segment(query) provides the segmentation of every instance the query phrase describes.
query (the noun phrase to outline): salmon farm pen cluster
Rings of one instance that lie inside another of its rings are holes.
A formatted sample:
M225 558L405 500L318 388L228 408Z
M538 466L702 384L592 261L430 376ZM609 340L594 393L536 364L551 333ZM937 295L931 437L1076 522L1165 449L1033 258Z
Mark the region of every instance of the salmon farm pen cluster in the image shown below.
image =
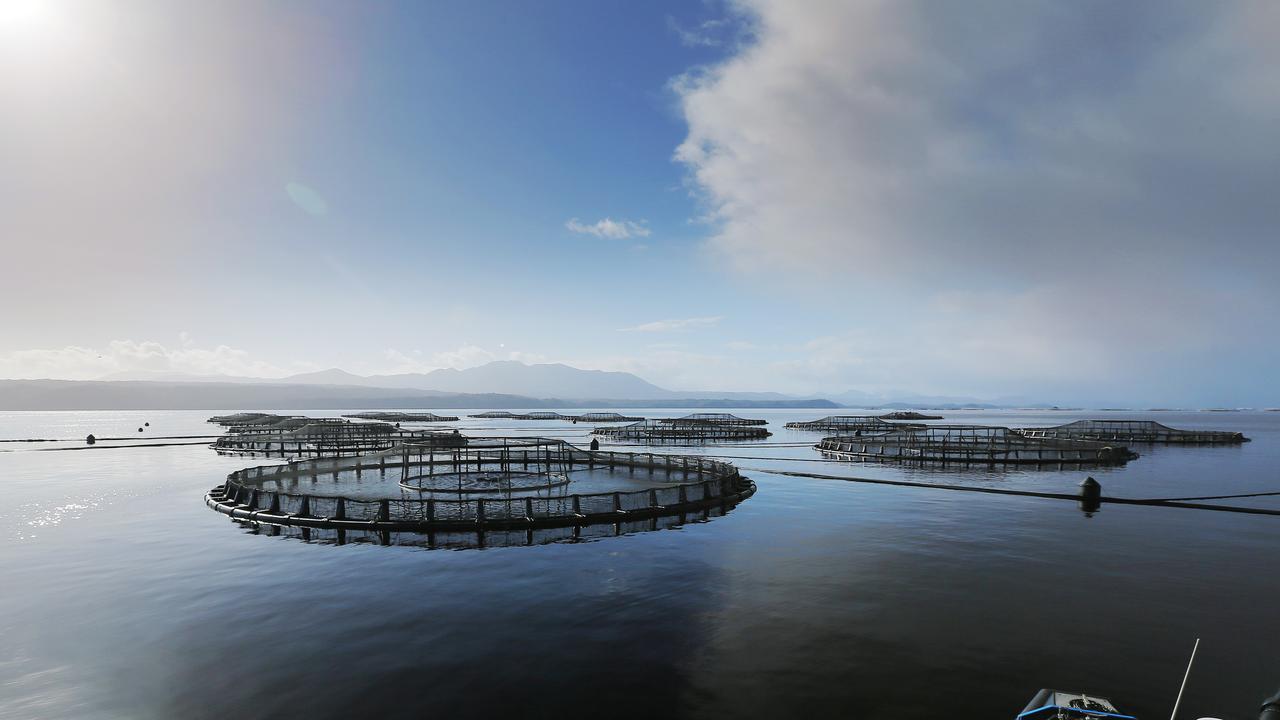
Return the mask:
M1077 439L1107 442L1123 442L1157 444L1240 444L1249 440L1242 433L1226 431L1174 429L1154 421L1124 420L1081 420L1063 425L1050 427L1019 428L1018 432L1029 438Z
M767 438L772 434L763 427L743 424L722 424L702 421L684 422L680 419L655 419L619 426L593 428L593 434L601 437L625 441L653 443L696 443L717 440L753 440Z
M486 419L539 420L560 420L572 422L633 422L642 420L645 418L625 416L615 412L604 412L588 413L577 415L568 415L555 412L541 411L521 414L502 411L493 411L470 415L471 418Z
M456 416L443 416L428 412L364 412L342 416L349 418L397 423L408 422L457 422L460 418Z
M405 442L413 442L441 447L465 446L467 438L456 432L432 431L404 431L388 423L372 422L355 422L331 419L288 418L269 426L241 426L234 428L210 445L219 454L253 454L318 457L323 456L354 456L388 449Z
M410 442L383 452L345 458L322 458L237 470L205 496L208 506L237 520L297 528L386 533L525 531L606 524L639 523L656 527L659 519L723 513L755 492L755 485L732 465L703 457L582 450L563 441L546 439L476 438L465 448L448 450ZM561 479L583 474L586 487L603 482L634 489L579 493ZM468 485L464 492L449 489L460 480Z
M1115 465L1124 463L1138 456L1124 446L1086 440L1064 439L1033 439L1006 427L954 425L938 425L900 429L887 433L864 436L836 436L823 439L816 447L825 455L843 459L955 464L1087 465Z
M879 433L888 432L905 427L923 427L918 425L909 425L887 422L883 416L847 416L830 416L816 420L789 422L785 424L786 428L791 429L842 433Z

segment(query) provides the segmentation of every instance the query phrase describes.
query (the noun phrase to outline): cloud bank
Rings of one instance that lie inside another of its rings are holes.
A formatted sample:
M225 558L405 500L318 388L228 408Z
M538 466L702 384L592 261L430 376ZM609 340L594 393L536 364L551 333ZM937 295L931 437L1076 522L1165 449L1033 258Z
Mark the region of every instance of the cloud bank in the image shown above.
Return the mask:
M1280 5L1265 3L937 3L744 0L733 7L751 38L723 63L691 72L673 82L689 132L675 153L715 227L708 249L737 270L821 285L835 297L897 292L900 336L922 338L949 318L963 325L941 334L980 356L961 357L937 370L960 379L986 373L1000 360L1043 361L1051 347L1085 349L1099 368L1143 364L1171 383L1187 367L1208 362L1190 355L1215 346L1222 364L1252 365L1247 356L1280 357L1276 340L1253 332L1258 316L1280 311L1280 245L1275 236L1280 224L1280 145L1273 141L1280 105L1273 81L1280 53L1270 31L1280 24ZM881 303L844 305L831 321L853 332L875 326L864 311ZM1070 363L1047 363L1043 381Z

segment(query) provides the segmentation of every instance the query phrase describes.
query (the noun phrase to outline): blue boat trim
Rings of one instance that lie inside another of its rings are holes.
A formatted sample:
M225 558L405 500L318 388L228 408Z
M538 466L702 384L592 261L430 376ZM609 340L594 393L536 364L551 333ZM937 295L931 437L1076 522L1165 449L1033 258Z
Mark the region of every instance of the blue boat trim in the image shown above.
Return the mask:
M1074 708L1050 704L1042 707L1026 711L1017 715L1015 720L1047 710L1052 709L1061 709L1083 714L1107 717L1122 718L1130 720L1137 720L1136 716L1093 710L1085 710L1078 708Z

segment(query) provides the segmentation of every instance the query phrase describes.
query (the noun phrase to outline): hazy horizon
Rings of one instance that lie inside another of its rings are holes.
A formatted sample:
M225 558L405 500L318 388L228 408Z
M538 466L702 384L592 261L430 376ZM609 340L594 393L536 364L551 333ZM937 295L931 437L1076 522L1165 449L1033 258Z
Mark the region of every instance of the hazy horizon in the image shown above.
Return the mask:
M0 298L9 311L0 340L0 378L94 379L122 371L277 377L337 367L363 376L475 367L497 359L629 372L666 389L821 394L859 392L1186 407L1280 406L1280 342L1267 323L1280 312L1276 128L1280 107L1271 79L1280 51L1271 37L1280 6L1242 3L982 3L951 6L762 0L692 3L310 3L12 0L0 8L0 235L6 265Z

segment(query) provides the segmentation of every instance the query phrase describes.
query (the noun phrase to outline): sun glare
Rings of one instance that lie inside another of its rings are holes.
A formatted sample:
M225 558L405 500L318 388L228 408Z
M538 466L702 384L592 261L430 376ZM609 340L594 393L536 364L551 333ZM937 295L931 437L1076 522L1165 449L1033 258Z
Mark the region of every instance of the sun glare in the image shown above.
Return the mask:
M65 8L55 0L3 0L0 4L0 45L11 50L23 50L48 49L66 39Z

